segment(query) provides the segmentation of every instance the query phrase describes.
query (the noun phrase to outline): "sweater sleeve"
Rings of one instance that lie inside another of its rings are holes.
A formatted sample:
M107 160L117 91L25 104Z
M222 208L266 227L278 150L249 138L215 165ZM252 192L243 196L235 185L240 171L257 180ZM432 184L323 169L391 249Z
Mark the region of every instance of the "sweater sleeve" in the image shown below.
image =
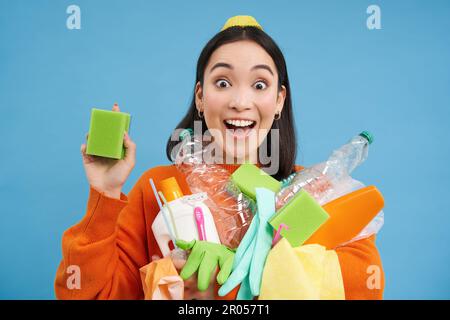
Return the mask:
M375 234L371 237L357 241L335 249L339 259L344 285L346 300L379 300L383 298L384 284L384 274L380 256L375 244Z
M84 218L77 224L65 231L62 240L62 251L63 257L56 274L55 285L55 291L57 299L137 299L144 298L139 273L139 268L148 262L148 253L146 247L146 237L142 191L138 182L130 192L128 197L122 193L120 199L114 199L109 197L90 186L87 208Z

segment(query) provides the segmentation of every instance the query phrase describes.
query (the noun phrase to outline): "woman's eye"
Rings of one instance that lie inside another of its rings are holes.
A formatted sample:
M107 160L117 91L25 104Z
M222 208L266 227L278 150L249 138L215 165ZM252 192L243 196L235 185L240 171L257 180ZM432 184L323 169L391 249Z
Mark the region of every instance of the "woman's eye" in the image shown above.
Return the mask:
M259 81L254 84L256 85L254 85L257 90L265 90L263 89L267 88L267 84L263 81Z
M216 81L216 85L221 88L225 88L231 85L228 83L229 82L223 79L219 79L221 80Z

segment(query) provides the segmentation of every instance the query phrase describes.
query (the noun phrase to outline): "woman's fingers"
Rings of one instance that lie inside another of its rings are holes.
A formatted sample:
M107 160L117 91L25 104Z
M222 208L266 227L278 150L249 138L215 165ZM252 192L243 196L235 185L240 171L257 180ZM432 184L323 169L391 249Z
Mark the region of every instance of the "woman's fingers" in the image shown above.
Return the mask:
M152 261L156 261L161 259L162 258L158 255L152 255L151 260Z
M81 154L82 154L83 162L87 164L95 161L96 160L95 156L90 155L86 154L86 144L82 144L80 148Z
M120 109L117 103L114 103L112 110L112 111L119 112L120 112Z
M80 149L83 159L84 162L87 163L91 162L93 159L92 157L86 154L86 144L82 144Z
M135 162L136 148L136 144L132 141L127 132L125 132L124 135L124 146L126 150L125 155L124 161L130 164L130 165L133 169Z
M83 162L87 164L88 163L92 162L92 157L86 154L86 144L82 144L80 149L82 156Z

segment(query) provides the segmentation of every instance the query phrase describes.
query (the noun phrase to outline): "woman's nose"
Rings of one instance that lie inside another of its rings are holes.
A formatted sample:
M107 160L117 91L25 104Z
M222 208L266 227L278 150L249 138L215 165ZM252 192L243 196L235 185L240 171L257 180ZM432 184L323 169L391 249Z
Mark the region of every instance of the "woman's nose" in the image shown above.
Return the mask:
M230 108L234 109L239 112L247 110L249 110L252 108L250 107L249 107L243 104L241 104L237 103L239 104L234 104L230 105Z
M250 97L247 95L240 95L233 98L231 102L230 101L229 107L238 111L242 111L251 109L253 105L251 97Z

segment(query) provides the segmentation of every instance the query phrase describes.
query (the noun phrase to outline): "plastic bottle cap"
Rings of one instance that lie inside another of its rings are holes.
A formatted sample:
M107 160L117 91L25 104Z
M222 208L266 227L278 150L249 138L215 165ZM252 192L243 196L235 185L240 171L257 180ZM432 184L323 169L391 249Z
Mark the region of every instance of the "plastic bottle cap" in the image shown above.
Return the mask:
M179 135L179 137L182 141L187 135L191 136L193 135L193 131L192 128L189 128L182 130Z
M371 145L374 139L373 136L370 132L366 131L364 131L359 134L359 135L367 139L370 146L370 143Z
M183 197L183 194L179 186L175 177L171 177L166 179L159 182L160 191L161 191L168 202Z

